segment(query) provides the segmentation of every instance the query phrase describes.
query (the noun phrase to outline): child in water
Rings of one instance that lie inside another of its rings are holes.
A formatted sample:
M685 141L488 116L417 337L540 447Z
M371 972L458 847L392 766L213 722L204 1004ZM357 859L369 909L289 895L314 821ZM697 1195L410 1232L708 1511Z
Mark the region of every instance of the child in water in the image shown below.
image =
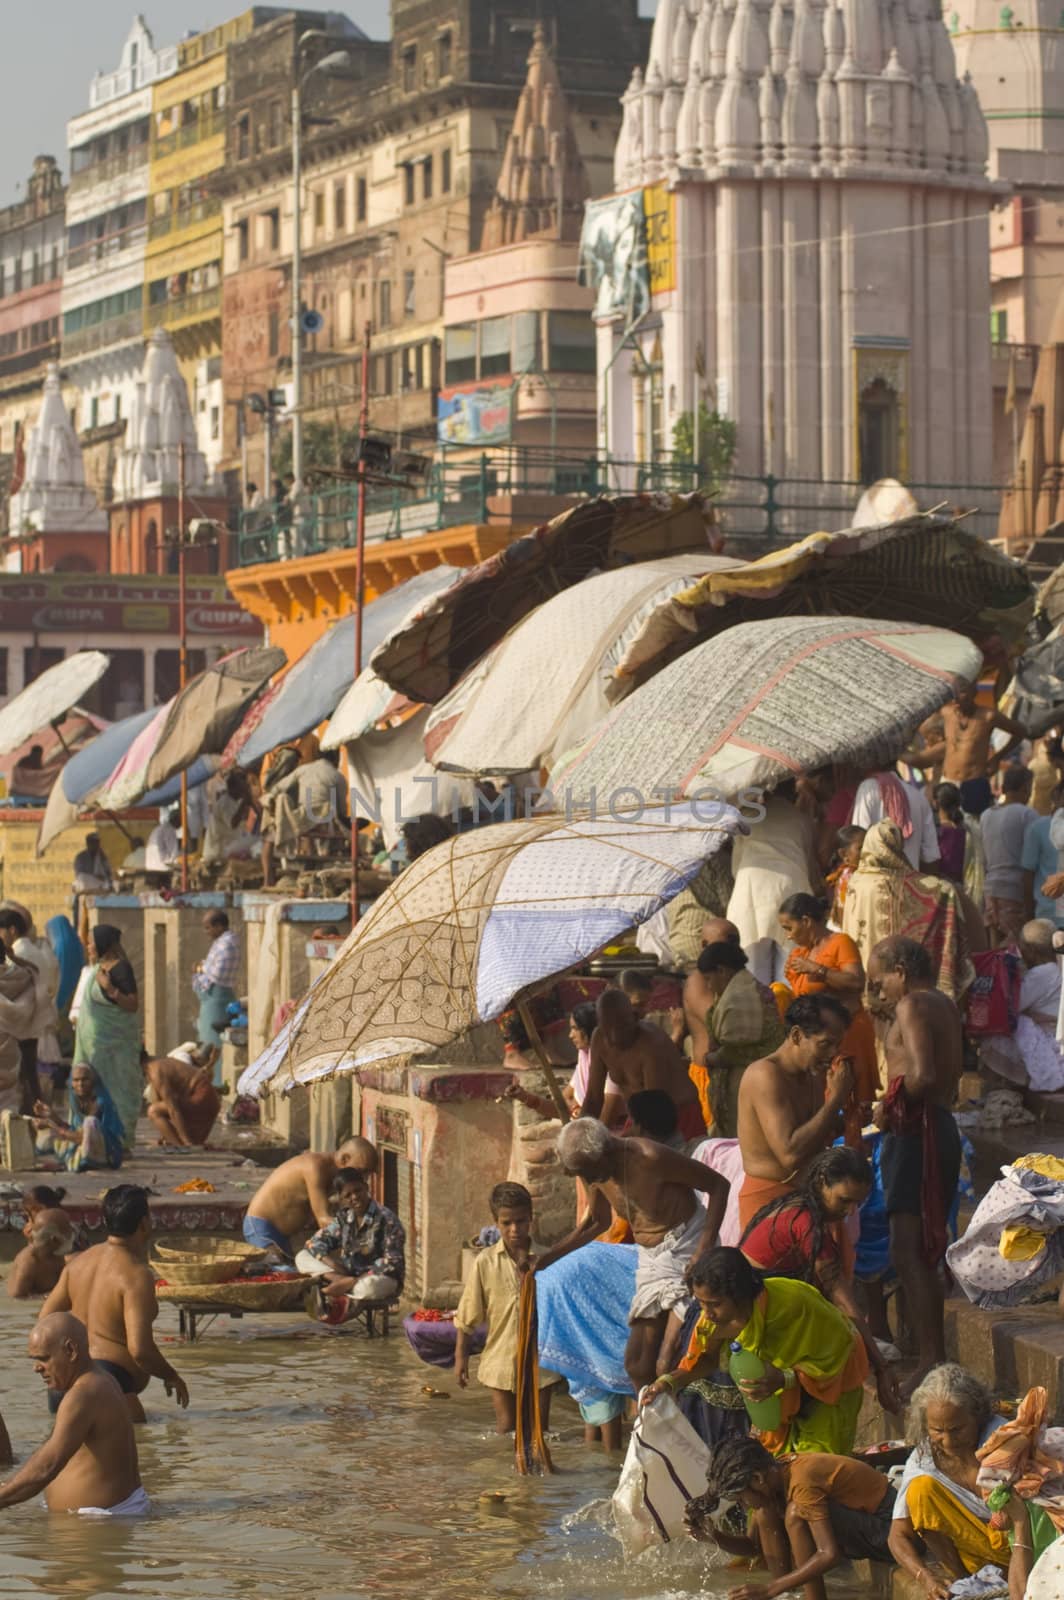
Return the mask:
M455 1364L458 1383L464 1389L469 1383L469 1337L480 1324L488 1323L488 1338L479 1360L478 1381L490 1390L498 1434L512 1433L516 1425L516 1380L519 1302L522 1277L532 1266L531 1243L533 1208L530 1192L520 1184L508 1182L495 1186L490 1197L491 1212L500 1234L498 1242L479 1253L455 1314L456 1337ZM551 1387L560 1381L555 1373L539 1370L541 1418L545 1430L549 1423Z

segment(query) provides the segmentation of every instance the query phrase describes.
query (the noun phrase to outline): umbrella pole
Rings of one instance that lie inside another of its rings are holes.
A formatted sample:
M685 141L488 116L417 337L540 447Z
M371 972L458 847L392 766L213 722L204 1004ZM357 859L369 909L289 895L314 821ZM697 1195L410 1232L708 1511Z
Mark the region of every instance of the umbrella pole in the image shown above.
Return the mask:
M517 1010L537 1057L553 1102L563 1123L571 1121L571 1111L565 1101L553 1067L547 1056L545 1048L526 1001L518 1002Z
M354 683L361 674L363 663L363 633L365 593L366 466L364 448L369 429L369 368L372 338L372 325L368 320L365 325L361 365L361 386L359 424L359 453L357 486L355 636ZM351 836L351 924L354 929L359 919L358 828L353 806L349 801ZM350 760L349 756L349 797L354 795L350 780Z

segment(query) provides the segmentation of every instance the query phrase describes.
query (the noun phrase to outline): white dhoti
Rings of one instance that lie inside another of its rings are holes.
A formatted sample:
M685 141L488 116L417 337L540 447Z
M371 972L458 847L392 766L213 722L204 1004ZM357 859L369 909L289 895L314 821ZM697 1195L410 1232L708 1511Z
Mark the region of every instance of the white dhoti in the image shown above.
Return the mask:
M635 1292L629 1311L629 1322L650 1318L675 1309L681 1319L690 1298L684 1276L686 1268L696 1253L705 1225L705 1210L697 1205L688 1222L670 1231L658 1245L650 1248L638 1246Z
M400 1287L397 1281L389 1275L370 1272L358 1279L345 1297L349 1303L359 1304L369 1301L375 1302L380 1301L390 1302L398 1298ZM309 1250L303 1249L296 1254L295 1265L298 1272L310 1276L327 1276L335 1274L335 1269L314 1255Z
M77 1515L89 1517L136 1517L149 1515L152 1510L152 1504L143 1486L138 1486L128 1497L119 1503L108 1508L92 1507L80 1507Z

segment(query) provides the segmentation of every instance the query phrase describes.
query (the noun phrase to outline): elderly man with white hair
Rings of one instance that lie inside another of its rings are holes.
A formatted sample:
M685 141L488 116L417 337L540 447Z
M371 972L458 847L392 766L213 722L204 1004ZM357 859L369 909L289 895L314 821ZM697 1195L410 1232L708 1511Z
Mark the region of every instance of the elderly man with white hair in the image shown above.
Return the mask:
M1062 979L1058 954L1054 947L1055 924L1040 917L1026 923L1020 933L1020 951L1024 965L1017 1025L1013 1036L988 1038L980 1047L983 1065L1015 1085L1049 1093L1064 1088L1064 1056L1057 1038L1057 1024L1060 1011Z
M559 1135L558 1150L563 1170L588 1184L591 1206L574 1233L541 1258L537 1271L599 1236L610 1227L614 1213L628 1221L639 1250L635 1293L629 1312L630 1331L624 1366L637 1392L656 1377L671 1312L674 1320L668 1345L675 1345L688 1299L684 1273L691 1259L716 1242L730 1188L720 1174L664 1145L641 1137L618 1138L596 1119L584 1117L568 1124ZM705 1210L699 1203L699 1194L707 1196Z

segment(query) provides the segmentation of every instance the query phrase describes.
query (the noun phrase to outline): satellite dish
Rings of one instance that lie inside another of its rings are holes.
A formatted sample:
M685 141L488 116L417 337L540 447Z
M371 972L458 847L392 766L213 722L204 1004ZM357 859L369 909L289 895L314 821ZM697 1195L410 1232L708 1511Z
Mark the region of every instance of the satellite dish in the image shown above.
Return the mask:
M321 313L314 309L305 309L301 314L300 320L302 332L309 335L318 333L324 328L324 319Z

